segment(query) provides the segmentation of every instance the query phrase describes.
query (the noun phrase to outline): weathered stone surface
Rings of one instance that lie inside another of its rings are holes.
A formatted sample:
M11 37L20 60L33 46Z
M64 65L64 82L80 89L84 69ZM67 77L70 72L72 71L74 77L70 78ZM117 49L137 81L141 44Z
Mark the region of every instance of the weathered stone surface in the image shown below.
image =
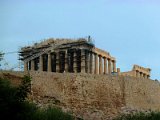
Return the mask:
M158 82L147 79L142 79L133 77L121 76L102 75L84 74L61 73L41 72L31 72L32 80L32 87L33 97L38 96L43 100L40 101L41 105L44 99L49 99L53 100L52 103L57 104L56 103L64 109L64 111L71 111L75 115L83 118L87 120L102 120L111 119L116 116L122 112L128 111L142 110L160 110L160 83ZM126 107L130 109L127 111Z

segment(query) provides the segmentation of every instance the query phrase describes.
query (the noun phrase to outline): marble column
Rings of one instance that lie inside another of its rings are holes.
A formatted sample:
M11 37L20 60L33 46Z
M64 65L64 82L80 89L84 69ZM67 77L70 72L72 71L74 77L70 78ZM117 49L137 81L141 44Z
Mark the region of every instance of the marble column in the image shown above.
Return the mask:
M139 71L137 72L138 74L138 78L140 78L140 76L141 76Z
M24 72L28 71L28 62L24 62Z
M86 72L85 69L85 50L83 48L81 51L81 73L85 73Z
M102 56L100 54L99 57L99 74L102 74L103 72L102 60Z
M90 51L87 51L87 73L90 73Z
M98 56L95 52L95 74L98 74Z
M116 72L116 62L117 61L113 60L113 72Z
M34 60L35 59L31 60L31 71L32 71L36 70L34 68Z
M52 54L48 53L48 72L51 72L51 55Z
M88 50L86 50L85 53L85 69L86 73L89 73L89 57Z
M147 74L145 74L144 78L147 79Z
M74 73L77 73L77 55L75 50L73 53L73 58L74 56L73 61L73 69Z
M93 71L93 55L91 51L90 53L90 72L92 75Z
M43 56L42 54L39 58L39 71L43 71Z
M108 58L104 57L104 74L107 74L107 59Z
M111 74L112 70L111 69L111 59L108 59L108 74Z
M59 52L57 52L56 55L56 73L57 71L59 74L60 70L59 60L60 62L59 57Z
M68 53L66 49L65 54L65 72L68 72L68 66L69 68L68 63Z
M144 74L143 72L143 78L147 77L146 76L145 72Z

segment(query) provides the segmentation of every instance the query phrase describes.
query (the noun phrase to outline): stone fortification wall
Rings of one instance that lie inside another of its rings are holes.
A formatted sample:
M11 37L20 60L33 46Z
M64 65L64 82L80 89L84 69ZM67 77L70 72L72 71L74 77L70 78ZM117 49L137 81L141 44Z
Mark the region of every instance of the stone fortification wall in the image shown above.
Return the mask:
M121 112L123 108L142 109L146 110L150 109L155 110L160 110L160 86L159 82L154 81L146 79L137 79L133 77L104 75L79 74L64 73L62 74L58 73L38 72L33 72L29 74L31 74L32 78L32 84L33 96L39 96L39 98L50 98L50 100L55 100L54 103L58 103L61 107L73 112L76 115L82 117L86 119L106 119L115 116Z
M33 96L40 96L45 98L49 98L49 97L57 101L59 101L60 105L66 109L73 111L73 113L77 116L79 116L88 119L88 118L93 119L93 118L98 119L105 116L112 116L116 114L124 104L123 90L123 86L121 86L121 82L116 78L118 77L112 77L110 76L106 77L98 75L78 74L62 74L54 73L56 74L44 72L42 73L36 72L31 74L33 80L32 83Z
M131 71L119 73L122 75L127 76L137 77L138 79L138 77L147 79L148 78L149 79L150 78L150 74L151 70L150 68L145 68L141 66L137 65L134 65Z
M126 71L128 72L123 72L119 74L125 76L130 76L135 77L135 72L133 71Z
M148 109L155 110L160 110L160 103L159 98L160 100L160 83L158 81L154 81L149 79L138 78L130 77L124 77L125 89L125 100L126 106L137 109L141 109L148 110Z

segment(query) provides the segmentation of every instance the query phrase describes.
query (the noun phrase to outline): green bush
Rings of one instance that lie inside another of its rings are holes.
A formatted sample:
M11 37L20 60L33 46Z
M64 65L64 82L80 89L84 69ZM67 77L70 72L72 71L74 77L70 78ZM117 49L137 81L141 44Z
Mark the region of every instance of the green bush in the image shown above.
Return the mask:
M26 76L24 76L22 83L19 87L13 87L11 86L9 81L4 79L0 78L0 120L72 120L73 118L72 116L66 113L64 113L59 109L50 107L46 109L41 109L39 108L34 104L27 101L26 102L27 95L30 91L30 84L31 80L30 77Z
M146 113L140 112L138 113L126 115L122 115L119 117L114 120L160 120L160 112L154 112Z
M50 107L46 109L38 109L34 115L33 118L33 120L71 120L74 118L72 116L66 113L63 113L61 110L61 109Z

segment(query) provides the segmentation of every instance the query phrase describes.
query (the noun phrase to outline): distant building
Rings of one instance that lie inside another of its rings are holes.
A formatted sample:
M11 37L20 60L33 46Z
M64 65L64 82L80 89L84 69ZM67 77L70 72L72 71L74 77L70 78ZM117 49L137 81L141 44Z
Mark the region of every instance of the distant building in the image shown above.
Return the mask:
M150 68L146 68L136 65L134 65L132 70L127 72L122 72L121 75L130 76L141 78L150 78L150 74L151 70Z
M136 65L134 65L132 70L127 72L120 72L120 68L116 68L116 59L110 55L111 54L107 52L96 47L95 46L90 36L86 39L87 38L80 38L75 40L69 39L48 39L44 41L39 43L35 43L34 45L21 48L20 54L21 58L24 62L24 71L44 71L62 73L67 73L65 72L74 73L80 73L101 74L105 74L120 75L136 77L141 78L146 78L146 79L150 78L150 74L151 70L150 68L146 68Z
M111 74L112 72L116 72L116 59L113 57L107 52L103 50L96 48L90 37L86 38L88 39L82 38L80 38L76 40L66 39L48 39L40 43L36 43L32 46L29 46L21 48L20 54L21 58L24 62L24 70L27 71L41 71L56 72L61 73L65 72L76 73L81 73L102 74Z

